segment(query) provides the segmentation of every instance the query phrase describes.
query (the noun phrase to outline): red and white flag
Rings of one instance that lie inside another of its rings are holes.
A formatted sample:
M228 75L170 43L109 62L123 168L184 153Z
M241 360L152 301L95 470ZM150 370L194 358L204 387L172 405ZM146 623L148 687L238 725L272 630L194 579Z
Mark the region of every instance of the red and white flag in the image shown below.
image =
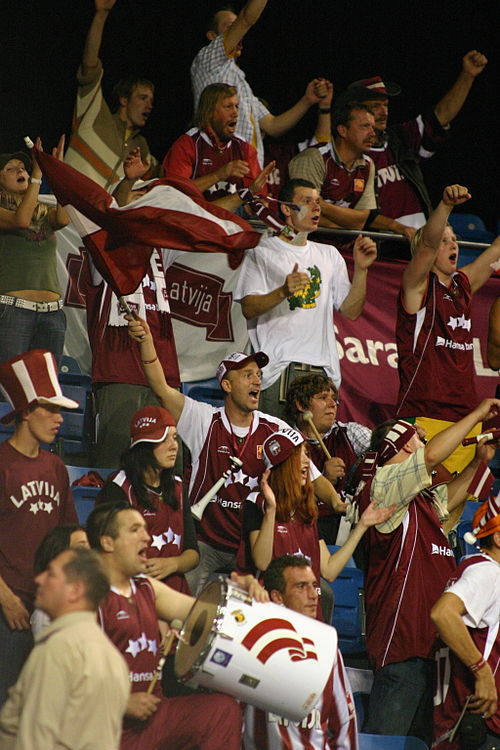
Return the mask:
M151 181L147 186L147 192L128 206L118 207L114 198L100 186L70 166L35 148L33 152L57 199L68 213L91 255L97 269L118 296L130 294L135 291L147 271L150 255L154 247L199 252L227 252L230 268L236 268L241 263L244 251L258 244L260 236L245 220L226 210L207 202L192 181L182 178L164 178Z

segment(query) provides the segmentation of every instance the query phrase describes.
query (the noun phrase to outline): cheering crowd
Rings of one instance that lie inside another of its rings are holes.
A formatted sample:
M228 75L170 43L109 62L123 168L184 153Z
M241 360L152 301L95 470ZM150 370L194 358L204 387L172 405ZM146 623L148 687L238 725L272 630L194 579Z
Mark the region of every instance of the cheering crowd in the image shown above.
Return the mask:
M420 165L439 147L488 61L479 51L467 52L455 83L429 111L406 123L388 125L388 105L401 88L377 76L354 82L338 95L325 77L309 81L299 102L276 115L253 92L239 63L246 32L265 19L266 0L247 0L240 12L226 5L209 17L205 44L190 66L195 108L191 128L174 142L162 159L154 158L142 133L154 106L154 83L138 76L117 82L111 109L103 96L100 48L116 0L95 0L95 13L85 40L71 135L46 155L38 138L32 150L0 155L0 388L8 407L1 421L14 427L0 452L0 750L100 749L195 750L292 748L357 750L359 733L416 736L438 750L493 750L500 747L500 500L491 493L500 398L477 398L471 325L472 299L500 267L500 237L459 270L459 249L449 216L472 197L465 185L447 185L437 206L432 207ZM359 726L343 656L332 639L333 666L312 711L299 723L221 692L187 687L174 676L174 638L206 584L222 573L251 600L276 605L335 627L331 585L353 556L364 572L366 649L374 680L363 725ZM249 344L245 352L228 349L220 362L212 362L222 407L196 400L183 393L167 289L169 270L181 253L226 252L235 280L233 296L247 324ZM392 395L393 417L379 425L337 420L342 375L333 320L341 315L361 328L371 267L377 262L376 230L393 233L405 265L394 318L398 355L399 392ZM96 425L93 466L112 470L84 527L78 524L64 461L46 449L78 403L63 393L57 378L67 322L57 273L56 232L72 223L83 238L85 297ZM308 141L286 149L271 140L291 130L312 106L318 109L316 126ZM467 501L478 500L469 541L476 553L461 560L455 533ZM496 302L491 312L487 361L498 369L500 324ZM358 236L338 251L319 227L356 229ZM40 201L41 180L48 180L58 204ZM248 222L256 218L267 226L263 233Z

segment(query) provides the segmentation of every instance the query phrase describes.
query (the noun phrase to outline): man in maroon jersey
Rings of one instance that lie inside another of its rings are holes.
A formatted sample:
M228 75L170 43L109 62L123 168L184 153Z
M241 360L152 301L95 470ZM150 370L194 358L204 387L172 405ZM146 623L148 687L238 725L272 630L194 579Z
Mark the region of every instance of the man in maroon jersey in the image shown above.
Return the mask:
M480 443L475 457L465 469L448 483L433 488L433 470L454 450L475 424L500 412L500 399L486 399L467 416L434 437L424 447L414 426L406 422L390 420L372 431L371 451L365 457L356 498L361 513L373 498L381 505L395 503L399 509L390 520L368 530L365 539L367 562L365 585L367 650L375 672L368 713L363 730L370 733L418 736L431 744L433 661L435 632L430 619L430 611L455 569L453 552L442 529L442 523L468 493L474 494L473 481L487 469L486 464L494 454L494 446Z
M75 409L78 403L63 396L58 382L56 361L50 351L32 350L0 364L0 388L13 409L1 419L4 424L15 423L15 429L11 438L0 446L0 706L6 700L8 688L15 682L33 644L29 620L33 605L35 589L33 566L35 551L47 532L58 525L76 522L77 518L71 495L66 468L60 458L39 446L53 442L62 423L61 407Z
M216 408L183 395L168 384L162 366L157 356L150 330L144 320L129 318L130 335L138 342L146 376L152 389L176 421L179 434L191 452L192 471L189 489L189 498L192 505L201 500L229 469L224 482L213 495L197 525L200 562L197 568L186 575L191 591L197 594L211 573L220 568L232 570L236 564L236 554L241 540L241 505L252 490L256 489L265 467L262 455L262 445L267 436L288 425L280 419L258 410L261 387L261 368L269 363L266 353L259 352L249 355L238 352L232 353L220 363L216 374L224 396L224 407ZM316 469L312 467L316 495L340 512L345 508L334 488ZM243 463L239 469L230 465L230 457L237 457Z
M184 620L192 607L194 599L144 575L147 564L147 548L150 540L142 514L125 503L105 503L95 508L87 521L87 531L91 547L99 551L109 575L111 590L99 611L101 625L108 636L123 655L128 665L132 691L125 714L121 745L122 750L190 750L194 747L204 750L241 750L241 713L238 703L228 696L215 693L168 698L162 698L159 680L151 693L148 688L155 674L159 659L160 636L158 618L171 623L174 619ZM252 577L235 577L235 581L246 588L263 602L268 596Z
M320 143L300 153L291 160L288 167L290 179L304 179L312 182L321 195L321 226L340 226L353 229L377 229L394 232L411 239L415 230L382 215L378 210L375 189L375 168L372 158L367 155L375 139L374 118L367 106L360 104L348 89L335 100L332 125L333 135L328 143Z
M470 197L467 188L459 185L451 185L444 190L442 199L424 227L416 233L412 248L413 256L404 273L398 303L396 334L398 350L398 370L400 383L397 412L399 417L415 419L424 429L428 438L467 414L471 406L477 402L472 331L471 327L472 297L488 280L500 256L500 237L471 263L457 270L458 248L455 235L447 220L454 207L463 203ZM473 448L461 448L444 462L449 471L460 471L472 457ZM480 431L479 425L474 435Z
M384 81L378 76L354 82L349 88L357 87L356 99L368 106L375 117L376 140L369 151L377 170L377 186L380 208L383 214L404 224L417 228L423 225L432 208L420 166L420 160L432 157L437 147L444 141L451 122L460 111L468 96L475 79L485 69L487 58L476 50L471 50L463 58L461 71L455 82L433 109L429 110L406 122L388 127L388 99L401 93L401 87L397 84Z
M456 575L449 581L445 592L432 608L431 617L444 644L436 652L437 681L434 702L434 748L442 750L459 750L459 740L469 740L469 747L500 748L500 708L498 702L500 683L500 498L492 497L479 508L473 519L472 541L480 541L480 553L465 557L459 565Z
M256 148L235 134L239 106L236 87L221 83L215 83L206 87L201 95L194 119L195 126L173 143L163 161L164 174L184 177L193 180L208 201L213 201L229 210L236 210L243 204L237 192L239 188L248 187L254 193L266 194L267 190L265 185L267 176L274 167L274 163L269 163L264 171L259 165Z
M245 711L245 725L244 744L245 750L259 750L270 747L274 750L286 750L290 748L313 750L324 750L331 747L340 750L358 750L355 706L349 682L340 651L337 649L337 663L332 670L320 699L311 713L301 723L295 723L276 715L248 705ZM284 555L273 559L264 573L264 584L272 601L309 617L315 618L318 598L318 582L311 568L309 559L300 555Z
M291 425L296 427L307 439L311 458L316 466L332 484L343 498L350 471L356 461L370 446L371 430L363 425L353 422L344 423L337 420L337 409L339 402L339 392L332 380L319 372L297 378L289 387L286 396L285 416ZM326 544L335 544L340 520L340 516L330 512L330 508L323 503L319 503L319 512L318 525ZM310 423L313 423L331 457L328 459L320 444ZM304 412L309 412L311 416L310 421L303 418Z

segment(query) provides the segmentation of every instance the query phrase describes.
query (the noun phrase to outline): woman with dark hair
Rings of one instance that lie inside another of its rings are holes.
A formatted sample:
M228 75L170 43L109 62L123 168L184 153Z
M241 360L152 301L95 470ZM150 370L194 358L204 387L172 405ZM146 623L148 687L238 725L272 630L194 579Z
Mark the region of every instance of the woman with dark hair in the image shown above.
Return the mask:
M131 444L122 456L121 470L111 477L96 499L96 504L109 501L126 501L143 515L151 538L147 553L148 557L147 574L166 583L175 590L190 594L184 573L198 565L199 555L193 521L188 504L184 502L181 479L173 474L178 450L176 423L167 409L155 406L148 406L136 412L131 421Z
M62 552L69 548L81 547L90 548L86 532L84 528L78 524L68 524L55 527L48 531L35 552L34 561L34 578L48 568L50 562ZM50 622L49 616L42 610L35 608L30 619L31 627L34 637Z
M260 491L251 494L244 505L243 534L247 554L258 571L265 571L272 559L287 554L301 554L311 559L311 567L319 582L321 576L329 581L334 581L346 564L367 529L388 519L393 513L393 508L377 508L373 502L364 512L344 545L334 553L330 554L325 542L319 537L317 523L318 510L310 477L310 463L307 444L302 435L288 427L270 435L263 443L263 456L267 468L262 477ZM318 602L317 617L321 610Z
M38 201L42 174L37 162L24 152L0 154L0 362L32 349L44 349L52 352L58 364L63 352L66 323L57 270L56 243L55 231L69 224L69 218L61 206L51 206ZM63 136L52 154L62 159L64 144ZM41 141L37 138L37 146L41 149Z

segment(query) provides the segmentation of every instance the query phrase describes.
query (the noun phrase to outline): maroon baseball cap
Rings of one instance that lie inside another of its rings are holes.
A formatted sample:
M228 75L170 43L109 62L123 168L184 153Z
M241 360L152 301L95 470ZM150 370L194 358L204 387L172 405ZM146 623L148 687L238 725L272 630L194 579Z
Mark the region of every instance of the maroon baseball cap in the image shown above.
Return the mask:
M241 352L234 352L224 360L220 362L216 372L216 377L219 383L224 379L229 371L241 369L250 361L255 361L259 368L261 368L267 365L269 361L268 356L262 352L258 352L248 355Z
M292 453L297 446L304 442L304 436L292 428L284 428L266 437L263 446L263 457L266 468L272 468L284 462Z
M384 98L396 96L401 93L401 86L395 82L385 81L379 76L373 76L373 77L356 81L349 85L348 89L355 88L363 88L367 90L368 96L365 96L365 99L369 99L369 95L379 95L372 98Z
M156 406L147 406L137 411L133 416L131 421L130 430L131 439L130 448L142 442L160 443L166 438L169 427L177 425L172 415L166 409Z

